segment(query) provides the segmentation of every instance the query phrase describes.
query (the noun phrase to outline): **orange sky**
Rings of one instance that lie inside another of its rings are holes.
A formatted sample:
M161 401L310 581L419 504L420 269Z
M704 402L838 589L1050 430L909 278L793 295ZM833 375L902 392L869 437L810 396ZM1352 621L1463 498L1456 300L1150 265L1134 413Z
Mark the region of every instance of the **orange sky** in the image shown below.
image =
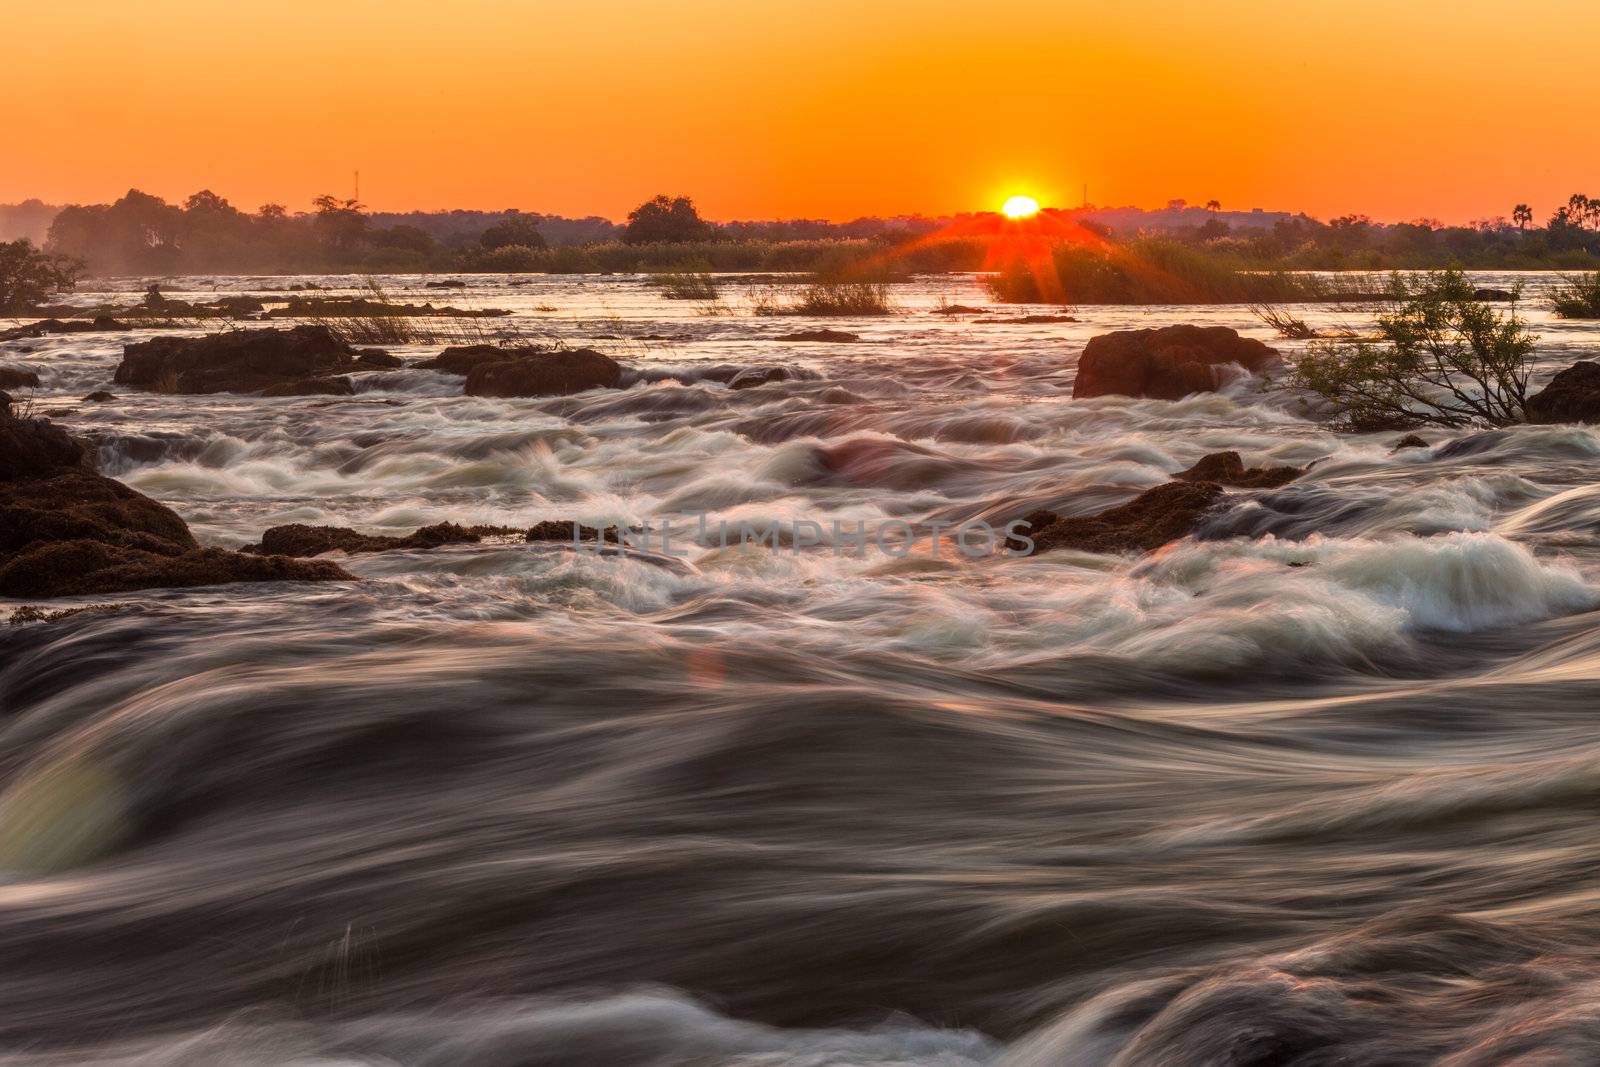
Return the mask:
M375 208L501 207L616 218L654 192L689 192L711 218L835 217L990 208L1017 190L1063 206L1076 204L1085 181L1095 203L1157 205L1172 197L1334 214L1463 221L1531 202L1541 218L1572 191L1600 192L1600 138L1593 135L1600 5L1593 0L1127 0L1122 2L887 0L277 0L265 4L186 0L88 0L54 5L1 0L10 47L0 77L9 125L0 157L0 203L35 196L54 202L104 201L134 186L174 199L206 186L248 209L273 199L302 210L319 191L347 194L359 167L363 199Z

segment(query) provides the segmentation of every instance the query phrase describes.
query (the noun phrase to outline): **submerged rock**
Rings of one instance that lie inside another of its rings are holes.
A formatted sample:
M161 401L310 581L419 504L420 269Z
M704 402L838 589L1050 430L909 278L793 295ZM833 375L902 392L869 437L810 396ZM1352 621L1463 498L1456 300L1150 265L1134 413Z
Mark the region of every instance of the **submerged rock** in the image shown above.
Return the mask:
M150 391L191 395L224 392L250 393L356 370L355 351L324 325L301 325L286 330L274 329L238 330L198 337L162 337L125 345L123 358L114 375L114 382Z
M1233 328L1180 325L1151 329L1120 331L1091 338L1080 358L1072 396L1076 398L1119 395L1176 401L1193 393L1214 391L1221 381L1220 369L1232 363L1257 374L1278 362L1278 353L1258 340L1241 337Z
M931 309L931 313L945 315L989 314L992 309L958 304L945 305Z
M603 354L588 348L527 353L496 362L481 362L468 372L464 390L465 395L489 397L534 397L567 395L597 388L616 388L620 382L623 371L619 363Z
M993 318L979 321L988 324L1051 324L1076 323L1080 321L1074 316L1062 314L1031 314L1027 315L1001 318Z
M311 378L278 383L261 391L262 397L286 397L320 395L349 396L354 394L354 388L350 378L342 376Z
M1592 361L1579 361L1557 374L1542 391L1526 398L1525 411L1529 423L1539 424L1600 422L1600 364Z
M1193 466L1172 476L1177 480L1192 482L1213 482L1231 487L1248 488L1277 488L1305 473L1302 468L1287 466L1264 468L1245 468L1238 452L1232 450L1206 455Z
M273 527L264 532L259 545L247 547L244 552L293 557L308 557L335 550L349 553L425 549L451 544L478 543L484 536L516 534L522 532L512 528L478 526L466 527L447 522L420 528L406 537L363 534L348 527L290 524Z
M221 549L199 547L181 518L171 509L125 485L93 471L88 446L46 421L0 415L0 596L39 598L162 587L206 585L240 581L350 579L349 574L331 564L247 556Z
M99 390L89 394L82 398L83 402L108 402L116 399L115 394L104 390Z
M1087 517L1064 517L1048 511L1037 511L1025 517L1032 527L1026 532L1034 541L1036 553L1062 548L1099 553L1149 552L1190 534L1224 496L1223 488L1214 482L1175 481L1159 485L1140 494L1130 502Z
M0 366L0 389L31 388L37 388L40 384L40 378L35 372L21 368L16 368Z
M790 342L849 343L858 342L862 339L857 334L845 331L823 328L818 329L798 331L778 336L775 340Z
M1407 434L1394 443L1390 451L1392 454L1406 449L1423 448L1429 447L1428 442L1417 434Z

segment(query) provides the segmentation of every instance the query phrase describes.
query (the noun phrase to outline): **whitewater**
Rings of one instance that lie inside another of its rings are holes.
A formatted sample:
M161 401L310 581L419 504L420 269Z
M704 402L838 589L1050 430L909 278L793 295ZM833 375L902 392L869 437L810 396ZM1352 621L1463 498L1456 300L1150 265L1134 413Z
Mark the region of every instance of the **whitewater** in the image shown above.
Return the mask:
M1394 450L1398 433L1347 434L1283 381L1245 376L1181 401L1070 397L1079 353L1097 333L1179 323L1229 326L1292 354L1246 307L1078 307L1075 322L990 322L1040 308L940 314L988 302L973 276L928 277L892 287L895 315L826 321L858 341L781 342L797 320L761 316L739 282L716 304L669 300L638 275L517 279L474 275L442 296L414 276L380 280L398 298L507 309L523 336L602 350L632 368L626 388L535 400L464 397L460 376L413 368L357 372L353 397L172 396L112 385L123 344L154 333L64 335L0 343L0 362L40 374L31 409L95 444L101 471L176 509L202 543L241 548L280 523L331 524L396 535L433 523L667 525L678 552L516 541L332 556L360 581L216 586L49 601L47 608L116 604L56 621L0 625L0 1064L1102 1067L1591 1064L1600 1054L1600 731L1600 434L1581 425L1422 432L1428 447ZM1310 467L1282 489L1233 491L1196 534L1148 555L967 553L948 540L962 523L1005 524L1040 508L1078 516L1121 503L1223 449L1253 465ZM1600 325L1555 320L1532 298L1555 278L1475 273L1480 286L1530 285L1523 312L1541 337L1535 384L1600 348ZM163 279L164 294L195 301L308 283L359 296L358 277ZM839 551L838 528L912 530L907 551ZM775 529L773 544L695 543L701 521ZM88 283L76 303L135 302L150 278ZM1294 310L1320 327L1371 329L1371 308ZM711 369L784 366L789 377L734 391ZM438 343L384 347L411 361L438 354Z

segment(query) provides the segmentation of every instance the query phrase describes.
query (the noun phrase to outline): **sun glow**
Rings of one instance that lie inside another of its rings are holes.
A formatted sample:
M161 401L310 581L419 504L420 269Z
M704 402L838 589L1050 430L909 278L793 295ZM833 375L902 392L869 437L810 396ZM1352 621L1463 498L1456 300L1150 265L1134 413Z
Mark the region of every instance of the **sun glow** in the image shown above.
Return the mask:
M1019 219L1036 215L1040 209L1038 202L1029 196L1013 196L1006 200L1001 209L1005 216L1012 219Z

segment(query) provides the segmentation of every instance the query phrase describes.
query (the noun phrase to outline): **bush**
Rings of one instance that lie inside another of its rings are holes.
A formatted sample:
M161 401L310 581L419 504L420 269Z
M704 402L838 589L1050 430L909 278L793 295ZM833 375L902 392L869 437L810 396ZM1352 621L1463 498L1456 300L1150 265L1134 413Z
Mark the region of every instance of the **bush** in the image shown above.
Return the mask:
M0 314L26 314L51 295L72 290L82 269L81 262L64 257L51 255L36 249L29 240L25 239L11 242L0 242Z
M1390 283L1389 309L1377 316L1381 341L1340 340L1317 343L1298 360L1291 381L1340 406L1356 430L1375 430L1426 424L1451 428L1481 423L1496 426L1522 421L1535 338L1514 311L1506 316L1474 298L1474 286L1458 271L1446 271L1408 280L1396 274Z
M704 260L681 262L671 271L651 275L647 283L662 290L662 294L666 299L681 300L714 301L721 298L715 280L710 273L710 265Z
M1565 278L1563 285L1557 287L1551 294L1551 306L1557 316L1569 319L1600 319L1600 272L1591 274Z

